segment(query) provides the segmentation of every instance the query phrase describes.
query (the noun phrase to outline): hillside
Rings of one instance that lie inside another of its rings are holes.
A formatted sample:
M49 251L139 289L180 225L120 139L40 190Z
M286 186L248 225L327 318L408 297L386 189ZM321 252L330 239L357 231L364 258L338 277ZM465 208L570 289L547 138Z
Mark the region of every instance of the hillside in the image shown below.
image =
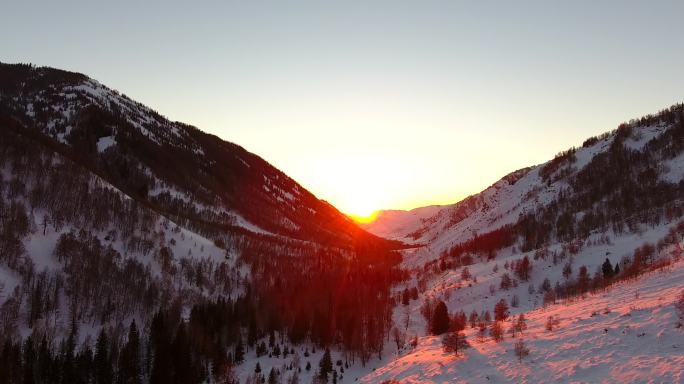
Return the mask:
M586 140L581 148L572 148L546 163L513 172L487 189L454 205L381 213L377 221L364 226L372 232L420 245L404 252L403 265L412 275L397 291L398 306L394 313L398 351L395 358L384 360L380 368L362 378L362 382L505 382L681 382L682 317L676 303L684 303L684 291L680 281L684 265L681 260L684 238L681 199L684 194L684 106L678 104L659 113L625 123L612 132ZM444 303L449 317L447 335L459 333L471 347L457 354L443 350L444 334L437 336L433 329L440 303ZM513 336L510 332L522 313L528 329ZM521 339L530 353L519 361L514 346ZM495 321L496 308L506 308L507 320ZM495 323L504 331L502 342L495 339L493 331ZM545 329L550 315L559 321L552 332Z
M638 280L613 286L608 290L589 295L583 299L536 309L525 312L527 328L520 337L512 338L507 332L503 342L495 343L487 337L479 342L478 329L468 328L465 332L472 346L458 356L444 351L439 336L422 336L416 348L401 354L395 359L363 378L362 383L377 383L389 380L397 380L403 383L449 382L454 383L515 383L528 382L585 383L608 382L635 383L653 382L658 383L684 383L682 368L684 364L684 334L678 312L673 304L682 296L681 282L684 277L684 263L680 261L663 271L654 272ZM514 352L515 341L523 339L530 355L520 362ZM550 316L558 319L558 327L550 332L545 328ZM513 324L512 320L505 323L506 330Z
M479 238L486 243L485 235L499 229L513 236L498 236L494 243L485 247L493 249L504 248L502 241L512 245L513 237L524 238L520 245L525 250L540 248L553 241L569 241L576 237L583 237L596 230L605 230L610 226L625 226L627 216L648 214L649 210L680 209L682 192L684 131L681 120L683 105L677 105L660 113L632 121L609 133L586 140L582 147L569 149L548 162L513 172L480 193L448 206L419 208L409 211L397 211L381 212L376 220L362 226L371 232L390 238L428 246L423 253L425 260L434 260L446 253L454 253L454 247L474 238ZM648 219L640 216L636 221Z
M362 231L350 219L256 155L188 125L170 121L150 109L84 75L50 68L0 63L0 343L0 383L17 382L28 373L16 366L15 351L40 352L43 366L30 374L35 382L87 382L87 365L74 366L74 360L91 359L96 338L104 337L103 349L111 352L103 366L117 376L128 375L117 354L145 348L149 361L137 374L153 382L170 382L167 374L184 383L228 379L260 341L278 334L281 349L307 344L331 346L362 362L383 345L382 336L391 310L390 287L399 279L399 255L391 250L400 245ZM171 355L153 352L171 349L175 344ZM136 348L132 332L139 335Z
M681 382L682 317L676 306L682 294L684 231L684 104L631 121L559 154L546 163L512 172L484 191L452 205L383 212L363 229L254 153L188 125L173 121L84 75L50 68L0 64L0 383L186 383L411 382L668 382ZM521 339L529 350L526 356L513 353ZM522 314L527 329L514 330Z
M222 140L183 123L172 122L150 109L84 75L50 68L0 64L1 113L4 117L24 127L24 133L37 135L44 140L49 138L51 146L104 178L114 186L137 199L181 218L215 227L238 226L258 232L284 235L292 238L346 246L355 238L366 236L347 218L330 205L318 199L300 185L259 157L234 144Z

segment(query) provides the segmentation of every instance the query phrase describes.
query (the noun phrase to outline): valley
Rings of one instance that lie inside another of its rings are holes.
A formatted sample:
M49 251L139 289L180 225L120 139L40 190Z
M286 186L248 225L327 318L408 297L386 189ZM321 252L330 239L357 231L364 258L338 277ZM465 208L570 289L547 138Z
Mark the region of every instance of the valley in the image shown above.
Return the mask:
M679 103L652 115L637 118L558 154L554 159L510 173L483 191L450 205L380 212L376 220L359 225L259 156L187 124L176 122L84 75L52 68L0 63L0 350L0 383L36 382L103 383L191 383L406 382L681 382L684 311L682 250L684 246L684 106Z

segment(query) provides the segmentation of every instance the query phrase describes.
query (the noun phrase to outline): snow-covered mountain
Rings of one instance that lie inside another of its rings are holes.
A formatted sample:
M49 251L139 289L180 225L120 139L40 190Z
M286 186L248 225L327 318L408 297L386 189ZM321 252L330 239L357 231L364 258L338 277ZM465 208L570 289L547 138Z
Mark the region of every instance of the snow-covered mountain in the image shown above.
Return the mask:
M147 364L134 374L152 382L203 382L243 377L251 356L261 355L260 343L278 335L278 358L290 360L316 344L321 352L332 345L349 359L366 362L382 346L391 311L390 288L398 279L399 255L392 250L400 244L369 234L344 215L255 154L188 125L173 121L84 75L51 68L0 64L0 346L0 383L25 382L29 373L35 382L89 382L73 373L72 359L91 359L96 335L105 335L104 350L115 354L102 364L120 378L131 365L115 358L117 352L132 348L149 354ZM41 348L43 368L19 370L12 357L15 350L36 351ZM305 354L297 365L289 364L289 370L303 370ZM168 359L184 359L189 355L192 359L170 365ZM87 365L81 365L83 375L89 375ZM145 340L133 343L136 333ZM170 355L152 351L172 351Z
M407 211L381 211L375 221L361 225L369 231L378 235L411 243L424 245L425 260L434 260L452 247L475 237L506 226L514 226L531 215L539 214L544 209L561 210L565 201L583 198L582 205L566 208L580 219L597 206L588 205L588 197L594 203L604 197L608 198L621 192L626 181L642 184L643 188L672 193L675 198L666 203L679 204L678 198L684 173L684 156L681 145L682 135L679 123L673 124L671 115L680 115L682 107L678 105L660 115L646 117L621 126L618 130L586 140L581 148L572 148L546 163L514 171L483 191L452 205L423 207ZM588 178L596 178L598 184L605 175L611 183L615 178L614 185L598 186L607 190L592 191L596 196L584 196L590 189ZM620 211L640 209L635 196L629 195L631 206L621 207ZM616 148L625 149L624 168L618 168L619 162ZM609 175L593 174L598 171L606 171Z
M222 140L183 123L170 121L149 108L83 75L54 69L2 64L0 68L0 103L4 116L44 139L52 139L49 144L101 176L117 188L137 199L188 219L197 219L218 227L232 226L263 234L279 235L302 240L317 240L326 243L348 244L354 237L367 235L329 204L318 199L300 185L259 157L234 144Z
M415 344L398 349L395 357L383 360L383 366L362 378L362 382L465 382L630 382L683 382L681 349L684 345L684 288L680 282L684 267L681 256L684 249L684 105L676 105L658 113L628 122L612 132L588 139L580 148L571 148L546 163L513 172L480 193L452 205L380 213L376 221L363 226L376 234L416 244L415 248L405 250L402 265L412 276L398 288L394 320L403 342L413 339ZM470 346L456 354L444 351L443 336L434 336L430 330L438 302L444 302L451 318L451 331L467 318L462 334ZM493 321L496 304L504 302L511 316L502 322ZM521 313L526 320L527 330L510 335ZM495 323L505 331L502 341L495 341L491 333ZM516 344L523 347L529 354L516 355Z

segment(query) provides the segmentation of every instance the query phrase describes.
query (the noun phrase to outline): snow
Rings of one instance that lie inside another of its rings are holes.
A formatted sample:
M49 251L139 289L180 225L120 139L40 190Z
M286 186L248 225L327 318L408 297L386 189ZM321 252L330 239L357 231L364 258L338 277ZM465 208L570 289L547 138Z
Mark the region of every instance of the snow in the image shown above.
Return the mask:
M551 183L547 184L538 174L546 163L511 173L480 193L466 198L455 204L438 207L425 207L407 211L381 211L376 220L363 226L366 230L379 236L399 240L413 244L427 244L416 254L409 266L414 267L435 259L444 251L457 244L472 238L475 234L487 232L516 222L521 214L533 212L555 200L561 191L569 187L565 178L557 179L551 178ZM610 135L587 147L578 148L574 154L574 161L562 163L561 168L566 167L573 173L580 171L598 154L608 150L613 141L614 136ZM635 127L632 135L625 140L625 145L634 150L642 150L647 143L658 137L670 127L663 125L655 125L644 127ZM684 178L684 155L680 155L666 162L661 178L670 182L677 183Z
M230 214L235 220L235 225L239 226L248 230L255 233L268 235L273 236L277 236L271 232L265 230L250 222L240 215L234 212L230 212Z
M530 351L530 356L519 362L513 352L514 340L506 333L504 342L497 344L487 337L484 342L478 341L473 328L465 330L471 347L458 357L443 352L439 336L422 336L417 347L361 379L362 383L377 383L391 378L403 383L426 383L459 382L480 383L493 382L508 383L531 382L580 382L584 383L607 382L636 383L653 382L684 383L684 330L676 328L677 316L673 303L682 291L681 283L684 279L684 261L680 261L671 268L662 272L653 272L629 283L621 283L605 292L574 301L537 309L525 313L528 328L522 337ZM552 315L560 318L560 327L552 332L545 329L546 319Z
M653 227L643 226L633 233L616 234L611 231L591 234L575 254L562 250L567 244L553 243L548 246L549 256L535 260L533 252L519 253L512 248L501 249L493 261L476 259L468 268L476 279L462 280L460 268L429 274L421 268L455 244L516 221L520 214L534 211L556 199L561 191L569 187L565 178L550 177L548 182L539 176L543 164L511 173L480 193L449 206L420 208L410 211L385 211L364 228L377 235L423 246L403 251L403 267L412 272L411 280L398 287L397 291L416 286L420 280L425 286L417 300L412 300L408 306L398 305L393 316L395 324L407 324L406 335L420 337L416 349L402 351L396 358L384 360L384 365L363 377L360 382L375 383L393 379L408 383L483 382L623 382L630 383L653 382L684 382L684 331L676 326L678 319L672 303L681 292L684 275L684 260L662 272L652 272L634 281L618 283L604 292L542 309L543 296L538 289L547 277L552 284L566 281L561 272L566 263L572 262L573 277L584 264L592 276L607 257L613 265L645 243L657 244L676 222L670 221ZM509 303L514 295L519 298L519 306L510 310L514 315L525 313L528 328L523 337L531 351L531 356L519 363L513 352L513 342L507 332L504 343L496 344L488 336L484 342L478 341L473 329L465 331L472 347L459 357L442 351L441 338L426 335L426 324L419 308L426 298L443 300L451 312L492 311L495 303L502 299ZM589 146L576 149L572 161L561 162L560 168L572 175L585 167L597 155L607 150L613 142L612 134ZM534 265L530 282L520 282L509 290L498 289L504 272L515 278L514 273L503 267L526 256ZM632 150L640 151L669 128L663 125L636 128L624 144ZM663 162L660 178L678 184L684 176L684 154ZM561 318L561 328L553 332L546 331L544 325L550 314ZM683 242L663 252L681 253ZM554 252L559 259L553 262Z
M533 256L534 252L515 254L508 248L500 253L496 259L488 262L478 262L468 267L472 275L477 277L477 283L470 281L464 283L461 279L461 269L444 271L428 288L425 295L433 297L442 297L449 295L450 299L445 300L450 308L456 308L461 309L468 313L474 309L479 312L491 309L499 299L503 298L509 301L514 294L520 298L520 309L513 309L514 312L532 309L542 303L542 295L538 293L530 296L528 292L528 284L533 284L535 288L540 287L544 279L548 278L553 285L557 281L565 281L562 275L562 270L569 257L565 260L559 260L558 264L554 265L551 258L535 260ZM665 236L672 223L667 223L657 227L645 229L640 233L617 236L612 233L608 233L611 239L609 244L586 245L577 254L573 255L573 271L575 275L581 265L585 265L591 275L607 258L615 265L625 255L631 255L634 249L646 243L655 243ZM520 259L527 255L533 266L532 275L529 282L521 282L518 288L514 287L507 291L498 291L493 296L489 291L489 285L494 284L498 289L502 274L507 273L513 277L513 272L505 269L504 264ZM552 244L549 248L549 252L560 251L561 244ZM600 239L598 234L589 239L593 242ZM494 265L498 265L498 272L493 273Z
M602 140L586 148L581 148L576 151L575 156L576 159L573 165L578 171L583 168L599 153L606 151L613 142L612 138Z
M663 180L672 183L677 183L681 182L684 178L684 152L672 159L667 161L666 161L664 165L665 171L661 176Z
M430 279L424 292L408 306L398 305L394 312L394 326L403 327L405 313L410 316L406 337L419 336L417 349L406 348L398 352L394 343L388 341L380 359L373 357L364 368L358 362L345 371L343 382L379 383L393 378L405 383L488 382L512 383L523 382L598 382L615 379L621 382L641 382L653 376L657 382L678 382L682 377L678 369L684 361L684 355L671 352L677 348L684 348L684 331L674 328L675 314L671 304L675 296L682 288L680 283L684 277L684 261L677 263L671 270L644 275L640 280L616 285L606 292L564 304L541 309L541 294L528 295L528 283L523 283L508 291L498 290L493 296L489 292L489 284L498 284L503 273L514 274L504 269L503 264L520 258L525 254L514 254L507 248L496 260L469 266L472 275L477 277L477 283L460 281L460 269L446 271ZM520 296L520 307L511 309L514 314L525 313L528 328L523 337L532 352L529 358L519 364L512 352L514 341L506 334L507 339L499 345L489 341L478 343L473 330L467 329L467 337L473 347L463 356L456 357L443 352L440 337L425 335L426 325L419 308L425 297L444 298L450 311L490 310L500 298L509 301L513 294ZM592 245L587 245L573 256L575 272L581 265L587 265L591 274L608 256L613 263L645 242L658 242L674 223L666 223L654 228L644 229L638 233L614 236L609 244L592 243L600 236L591 237ZM242 382L253 372L257 360L266 376L273 366L282 370L283 363L288 364L292 358L258 357L250 350L244 363L237 367L238 376ZM554 266L550 259L533 261L532 282L537 288L546 276L553 282L562 279L563 261ZM295 346L299 354L302 368L301 382L309 382L322 354L320 350L306 359L302 351L311 345ZM552 334L544 330L545 321L551 313L561 318L561 328ZM405 260L409 260L421 250L415 248L402 251ZM341 352L332 349L333 361L343 358ZM636 351L643 341L649 341L646 349ZM306 360L312 364L312 372L305 371ZM407 283L407 287L415 285L415 277ZM551 249L560 249L561 244L552 244ZM492 272L495 263L500 267L497 273ZM604 328L610 329L607 337L603 333ZM634 300L635 292L639 292L639 298Z
M633 150L642 150L647 143L661 135L668 127L661 125L656 125L652 126L636 128L631 137L624 141L625 146Z
M102 137L98 140L97 145L97 149L99 153L103 153L106 149L116 144L116 142L113 136L105 136L107 137Z
M380 211L378 215L373 222L361 225L362 228L370 230L375 234L382 237L388 238L405 237L400 234L408 233L413 229L419 227L427 219L436 214L443 206L429 206L415 209L409 211L401 210L386 210ZM403 239L409 242L413 242L412 239Z
M47 225L44 235L42 226L45 214L41 211L36 210L33 215L34 221L39 228L34 234L26 238L24 243L27 253L39 271L45 268L52 269L59 269L60 265L57 259L54 257L53 252L58 239L61 234L69 232L72 228L67 226L58 232L54 231L51 225ZM48 224L51 222L48 219Z
M35 117L35 112L33 107L33 103L28 103L26 107L26 115L30 117Z
M75 110L83 107L83 102L95 104L109 110L117 110L122 113L126 120L142 134L157 144L165 143L177 146L189 146L197 155L204 155L203 151L179 125L160 116L149 108L124 96L117 92L92 79L87 79L77 85L70 85L54 90L55 93L64 99L62 113L63 117L62 122L68 122ZM38 99L39 95L33 95L34 99Z
M12 293L17 285L20 283L21 277L15 272L0 264L0 307Z

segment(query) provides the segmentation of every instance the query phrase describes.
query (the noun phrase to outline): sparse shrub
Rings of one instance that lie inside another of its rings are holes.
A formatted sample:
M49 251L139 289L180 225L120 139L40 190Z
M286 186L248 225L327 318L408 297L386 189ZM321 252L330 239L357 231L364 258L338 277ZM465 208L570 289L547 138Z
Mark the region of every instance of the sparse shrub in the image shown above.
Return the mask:
M483 321L482 321L478 323L478 340L481 342L483 342L485 338L486 332L486 323Z
M500 322L496 321L495 321L490 328L490 335L494 341L498 343L499 342L503 341L504 337L504 332Z
M513 295L513 297L511 299L511 307L516 308L519 306L519 297L517 295Z
M512 284L512 280L509 275L508 273L504 273L501 277L500 286L500 288L504 290L508 290L511 288Z
M513 326L514 330L519 333L522 334L527 328L526 320L523 314L520 314L517 319L514 325Z
M558 328L560 324L560 319L556 316L550 315L547 319L547 321L545 325L545 329L548 331L553 331L553 330Z
M418 344L418 338L417 336L413 336L410 340L409 344L411 347L412 348L416 348Z
M474 309L469 316L469 321L471 328L475 328L477 325L479 319L479 315L478 314Z
M406 336L405 333L400 330L396 327L393 327L391 333L392 331L392 337L396 345L398 350L400 350L404 348Z
M565 279L568 280L572 275L572 264L569 262L564 265L562 273Z
M468 267L467 266L463 268L461 272L461 279L466 281L470 279L471 279L472 276L470 272Z
M469 347L467 340L464 333L461 331L456 332L451 332L444 336L442 342L442 346L445 352L449 353L453 353L458 356L459 351L461 351Z
M522 359L528 356L530 352L523 339L520 339L515 343L514 348L515 354L518 358L521 363Z
M540 293L544 293L548 292L552 288L550 280L547 278L545 278L541 285L539 289Z
M680 320L684 320L684 291L682 291L678 298L675 302L675 306L678 312Z

